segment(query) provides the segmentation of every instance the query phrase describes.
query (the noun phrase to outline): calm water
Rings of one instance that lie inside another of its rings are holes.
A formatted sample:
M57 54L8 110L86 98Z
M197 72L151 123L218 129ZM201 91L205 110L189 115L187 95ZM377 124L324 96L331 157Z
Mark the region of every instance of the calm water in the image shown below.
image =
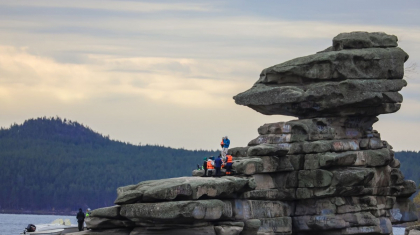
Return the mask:
M24 229L28 224L43 224L50 223L56 219L70 219L72 224L77 224L75 216L68 216L46 215L35 215L13 214L0 214L0 235L19 235ZM394 235L404 235L405 228L394 227Z
M404 227L393 227L393 231L394 235L404 235L405 229Z
M49 215L37 215L15 214L0 214L0 235L19 235L24 229L29 224L47 224L57 219L70 219L72 224L77 224L75 216L71 216Z

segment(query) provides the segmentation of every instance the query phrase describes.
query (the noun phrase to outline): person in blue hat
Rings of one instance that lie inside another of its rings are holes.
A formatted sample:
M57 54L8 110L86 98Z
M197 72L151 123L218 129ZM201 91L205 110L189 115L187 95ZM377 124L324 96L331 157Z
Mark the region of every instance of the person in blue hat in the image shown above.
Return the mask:
M226 136L222 138L221 147L222 145L222 152L221 150L222 160L225 161L226 161L226 157L228 150L228 149L230 145L230 139L229 141L228 136Z

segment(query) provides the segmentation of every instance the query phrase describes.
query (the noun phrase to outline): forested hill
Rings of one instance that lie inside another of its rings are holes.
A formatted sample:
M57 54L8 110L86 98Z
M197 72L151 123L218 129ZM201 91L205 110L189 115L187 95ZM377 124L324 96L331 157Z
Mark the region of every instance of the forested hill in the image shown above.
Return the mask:
M145 180L185 176L189 176L198 163L202 163L203 158L215 154L214 152L179 149L152 145L138 146L110 139L81 124L57 118L39 118L25 121L22 125L13 124L10 128L0 130L0 211L20 210L29 211L73 211L81 207L88 207L95 208L113 205L116 195L116 187L137 183Z
M413 151L401 151L395 153L395 157L400 160L401 164L400 168L402 172L406 179L414 180L418 186L420 183L420 151L417 152Z

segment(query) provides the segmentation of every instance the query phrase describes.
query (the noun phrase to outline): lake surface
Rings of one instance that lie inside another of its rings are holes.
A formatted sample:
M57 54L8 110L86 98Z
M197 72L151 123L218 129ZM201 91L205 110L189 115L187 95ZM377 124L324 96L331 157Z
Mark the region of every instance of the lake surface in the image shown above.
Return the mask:
M15 214L0 214L0 235L19 235L24 229L29 224L46 224L51 222L57 219L70 219L72 224L77 224L75 216L71 216L49 215L37 215ZM395 235L404 235L405 228L398 227L394 227L393 231Z
M404 235L405 231L405 227L393 227L393 231L394 235Z
M25 229L28 224L47 224L57 219L70 219L72 224L77 224L75 216L50 215L39 215L17 214L0 214L0 235L19 235Z

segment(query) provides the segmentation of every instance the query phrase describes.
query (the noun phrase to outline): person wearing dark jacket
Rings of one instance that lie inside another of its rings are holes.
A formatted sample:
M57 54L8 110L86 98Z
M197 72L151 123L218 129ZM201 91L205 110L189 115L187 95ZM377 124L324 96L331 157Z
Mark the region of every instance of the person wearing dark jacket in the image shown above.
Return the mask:
M217 159L215 161L216 177L220 177L221 167L223 163L222 158L221 160L221 155L219 155Z
M78 227L79 231L83 231L83 227L84 223L85 215L81 208L79 208L79 212L78 212L76 217L78 222Z
M203 166L202 166L205 172L204 171L204 176L202 177L206 177L207 175L207 157L204 158Z

